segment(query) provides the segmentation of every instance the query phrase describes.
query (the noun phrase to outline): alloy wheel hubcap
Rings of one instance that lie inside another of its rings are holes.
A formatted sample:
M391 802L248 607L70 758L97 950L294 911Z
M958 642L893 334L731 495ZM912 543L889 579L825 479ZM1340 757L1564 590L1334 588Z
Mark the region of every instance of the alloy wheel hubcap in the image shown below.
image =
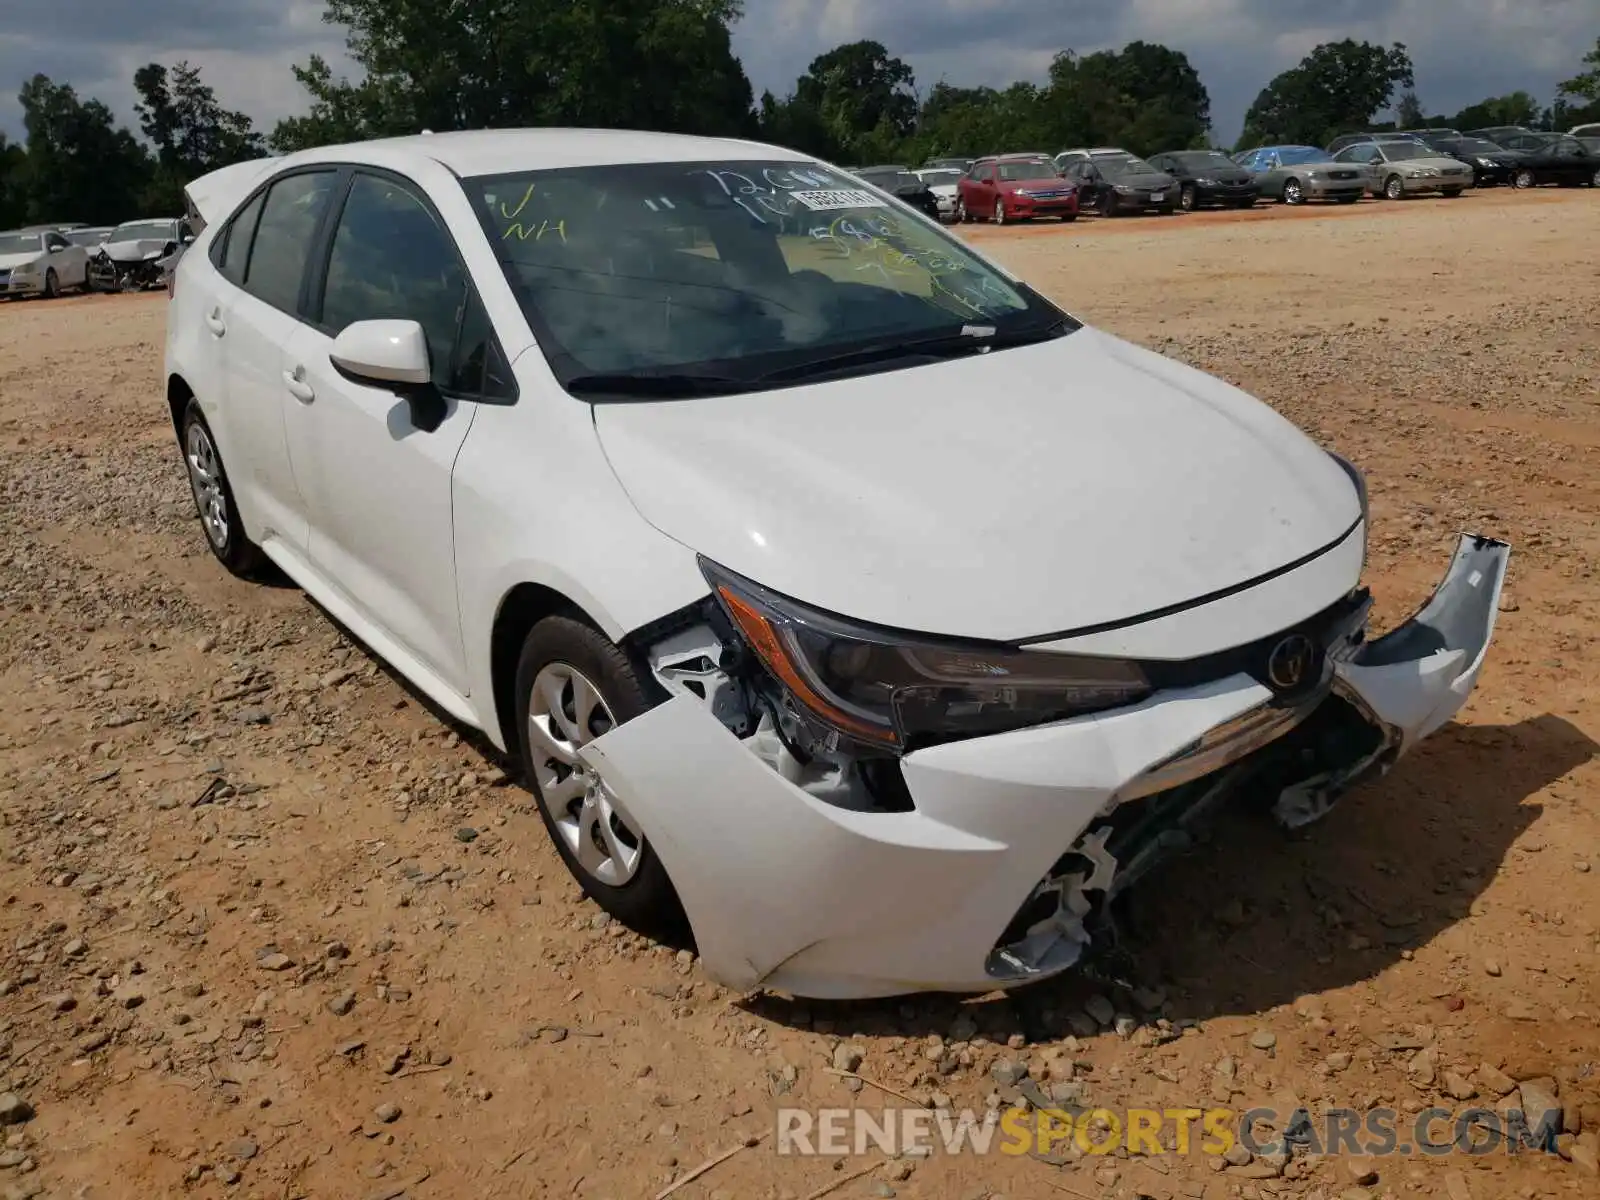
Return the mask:
M204 427L197 423L190 426L186 439L186 459L190 480L198 511L209 540L218 551L225 549L228 538L228 515L227 502L223 487L219 460L214 447Z
M1291 203L1297 203L1301 197L1301 191L1300 186L1296 183L1291 182L1286 188L1286 195Z
M539 795L563 843L587 875L608 886L619 887L635 878L641 863L644 840L637 827L596 773L579 757L579 750L614 727L616 722L600 692L590 680L570 664L555 662L542 667L533 683L528 719L533 774Z

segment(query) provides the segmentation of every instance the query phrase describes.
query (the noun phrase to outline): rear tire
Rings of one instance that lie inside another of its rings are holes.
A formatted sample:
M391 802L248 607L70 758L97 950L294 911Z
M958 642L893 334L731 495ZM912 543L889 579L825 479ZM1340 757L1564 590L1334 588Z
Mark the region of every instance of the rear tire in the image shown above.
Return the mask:
M528 784L555 848L574 879L603 910L637 932L666 941L681 941L688 934L688 922L676 892L653 847L603 789L603 782L579 762L574 751L615 727L642 715L652 707L640 678L626 655L599 631L570 616L553 616L537 622L524 641L516 676L519 746Z
M211 552L229 572L240 578L253 579L260 573L268 561L259 546L250 541L243 526L229 479L213 436L197 399L191 398L184 413L180 443L198 515Z

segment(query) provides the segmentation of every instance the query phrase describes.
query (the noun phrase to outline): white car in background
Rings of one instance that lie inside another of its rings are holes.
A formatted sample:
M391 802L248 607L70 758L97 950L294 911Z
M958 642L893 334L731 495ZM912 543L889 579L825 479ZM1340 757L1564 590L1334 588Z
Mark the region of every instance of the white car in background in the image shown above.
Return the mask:
M90 260L91 285L99 290L141 290L162 285L167 279L169 271L192 239L193 234L185 221L178 219L156 219L127 222L114 228L99 246Z
M926 184L935 197L941 221L954 219L958 185L965 172L954 168L923 168L912 172Z
M53 231L0 232L0 296L38 296L53 298L67 288L86 288L88 280L88 255L82 247L73 245L63 233Z
M1302 827L1454 717L1485 663L1510 550L1502 541L1464 534L1439 589L1416 618L1368 641L1367 490L1358 470L1231 385L1085 325L996 264L828 164L752 142L611 131L521 130L408 137L292 154L236 185L190 189L206 227L177 267L166 342L166 396L205 534L217 560L243 576L271 560L448 714L521 759L555 848L591 897L635 929L693 938L709 975L730 986L832 998L1009 987L1069 970L1096 936L1108 906L1216 803L1249 787L1272 798L1281 824Z

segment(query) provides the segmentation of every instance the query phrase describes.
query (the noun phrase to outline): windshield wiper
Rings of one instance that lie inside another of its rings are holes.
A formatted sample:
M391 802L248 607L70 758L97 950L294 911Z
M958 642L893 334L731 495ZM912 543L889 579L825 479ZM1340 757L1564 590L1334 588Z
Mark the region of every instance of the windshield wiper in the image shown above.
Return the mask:
M992 325L967 324L957 333L876 343L851 351L810 360L774 370L758 377L754 382L763 385L809 378L855 367L903 358L952 358L1050 340L1076 329L1078 325L1069 319L1002 332Z
M565 381L565 389L572 395L612 395L660 398L688 398L702 396L730 394L750 389L749 381L728 376L687 372L630 374L621 372L578 375Z

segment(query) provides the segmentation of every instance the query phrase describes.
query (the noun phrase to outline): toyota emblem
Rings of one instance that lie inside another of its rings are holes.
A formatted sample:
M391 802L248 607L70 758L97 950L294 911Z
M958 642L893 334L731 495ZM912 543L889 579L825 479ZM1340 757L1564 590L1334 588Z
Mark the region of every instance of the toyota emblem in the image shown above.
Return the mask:
M1304 634L1295 633L1286 637L1273 648L1267 660L1267 672L1269 680L1274 687L1284 691L1295 689L1305 683L1316 656L1316 647L1312 640Z

